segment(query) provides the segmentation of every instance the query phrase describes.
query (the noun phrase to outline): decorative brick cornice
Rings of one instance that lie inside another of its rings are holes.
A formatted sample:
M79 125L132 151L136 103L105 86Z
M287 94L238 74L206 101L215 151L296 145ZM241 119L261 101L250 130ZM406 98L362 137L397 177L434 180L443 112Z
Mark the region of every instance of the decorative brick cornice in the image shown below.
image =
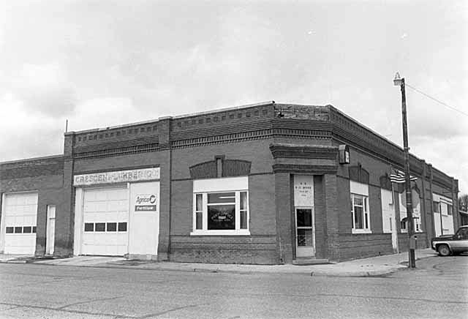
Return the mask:
M448 177L441 174L434 174L433 176L433 180L434 184L438 184L440 186L448 188L452 188L452 182L451 178Z
M331 106L330 119L333 138L339 141L364 150L377 158L386 160L395 166L402 166L404 162L404 153L402 148L382 137L373 131L344 114ZM421 160L410 153L410 161L411 173L417 175L421 175L423 171L423 165Z
M338 153L338 148L333 146L313 146L303 145L281 144L271 144L270 148L273 158L296 158L319 159L325 159L336 160Z
M116 127L101 129L97 129L78 132L71 132L66 134L74 134L74 138L75 146L80 147L84 147L99 144L119 143L119 142L136 140L142 138L154 138L158 136L158 122L152 121L154 122L129 124L127 125Z
M272 128L277 129L284 129L297 130L301 131L306 134L311 131L317 132L322 131L331 132L333 126L329 121L325 121L313 119L272 119L271 124Z
M276 117L280 118L289 119L312 119L317 120L328 121L330 116L330 107L326 106L298 105L299 104L283 104L279 103L275 105L275 113Z
M105 157L134 154L152 152L161 150L161 146L157 143L148 144L125 147L107 149L75 153L73 158L78 159L90 158Z
M310 165L288 164L273 164L273 171L276 173L296 173L301 174L299 173L320 174L337 174L337 165Z
M129 147L146 145L159 143L159 139L157 136L138 138L129 140L125 140L113 142L100 141L99 143L78 146L76 145L74 146L73 153L83 153L97 151L109 150Z
M172 148L180 148L195 147L216 144L231 143L244 141L249 140L264 139L272 137L272 132L272 129L263 130L248 132L233 134L213 136L173 141Z
M172 148L180 148L195 147L216 144L233 143L251 140L265 139L283 137L290 137L298 139L331 139L331 133L323 130L310 130L298 129L277 128L273 129L266 129L229 134L218 135L214 135L196 138L189 138L178 140L172 140Z

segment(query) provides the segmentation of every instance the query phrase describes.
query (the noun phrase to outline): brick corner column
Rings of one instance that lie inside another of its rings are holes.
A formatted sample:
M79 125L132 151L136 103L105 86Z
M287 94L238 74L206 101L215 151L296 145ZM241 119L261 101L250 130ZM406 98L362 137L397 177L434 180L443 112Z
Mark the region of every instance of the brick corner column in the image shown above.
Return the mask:
M337 200L338 200L337 181L337 176L334 174L324 174L325 206L326 221L327 231L327 242L326 246L328 251L328 260L339 260L339 224Z
M75 203L73 181L74 160L73 159L73 150L75 139L75 132L70 132L64 134L64 146L63 169L62 201L57 207L56 220L56 229L54 255L57 256L69 256L73 254L73 248L75 225L74 226L75 212Z
M288 173L284 173L275 173L275 193L276 215L277 241L278 263L283 264L291 264L293 260L294 239L293 234L294 229L292 221L292 209L291 186L291 175Z
M159 231L158 254L158 261L166 261L170 260L171 250L171 203L171 195L172 191L171 182L172 178L171 174L172 164L171 137L171 133L172 117L161 117L158 121L158 129L159 137L160 153L164 159L160 164L160 216Z

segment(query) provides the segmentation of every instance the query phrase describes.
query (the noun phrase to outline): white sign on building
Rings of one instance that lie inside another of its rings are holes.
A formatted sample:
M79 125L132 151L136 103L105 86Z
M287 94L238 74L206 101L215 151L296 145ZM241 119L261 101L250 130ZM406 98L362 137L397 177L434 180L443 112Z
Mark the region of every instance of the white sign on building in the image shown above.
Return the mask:
M297 207L307 207L314 206L313 185L313 176L306 176L294 175L294 205Z
M74 178L74 186L81 186L101 184L108 184L130 182L158 180L160 179L160 167L157 168L153 168L130 170L107 172L89 174L75 175Z

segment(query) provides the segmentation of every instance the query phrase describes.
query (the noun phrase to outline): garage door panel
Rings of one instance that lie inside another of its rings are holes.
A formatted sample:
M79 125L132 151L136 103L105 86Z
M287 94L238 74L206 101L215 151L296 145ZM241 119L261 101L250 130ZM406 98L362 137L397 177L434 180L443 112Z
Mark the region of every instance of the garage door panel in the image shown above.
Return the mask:
M37 217L35 216L25 216L21 219L23 219L23 225L35 225L36 223L36 221Z
M127 201L111 201L107 202L107 210L116 212L127 211L128 209L128 205Z
M22 194L6 194L4 207L5 211L4 223L2 231L5 233L4 250L5 254L34 254L36 249L36 235L35 231L37 220L37 211L38 193L24 193Z
M119 201L120 200L124 197L126 198L127 196L127 192L128 192L126 188L125 189L115 190L117 191L107 193L107 199L116 201L115 200Z
M126 188L103 188L103 189L84 190L82 248L81 253L85 255L125 255L128 251L128 235L127 230L120 230L118 226L121 223L128 223L128 192Z

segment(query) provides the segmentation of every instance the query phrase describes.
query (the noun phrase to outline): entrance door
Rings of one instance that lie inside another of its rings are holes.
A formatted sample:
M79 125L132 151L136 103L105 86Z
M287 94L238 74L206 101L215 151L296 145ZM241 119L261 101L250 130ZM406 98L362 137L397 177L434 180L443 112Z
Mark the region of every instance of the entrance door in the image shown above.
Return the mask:
M315 257L315 240L314 219L313 208L296 208L296 257Z
M54 251L55 237L55 222L56 210L56 206L48 206L47 215L47 228L46 249L46 254L49 255L53 255Z

